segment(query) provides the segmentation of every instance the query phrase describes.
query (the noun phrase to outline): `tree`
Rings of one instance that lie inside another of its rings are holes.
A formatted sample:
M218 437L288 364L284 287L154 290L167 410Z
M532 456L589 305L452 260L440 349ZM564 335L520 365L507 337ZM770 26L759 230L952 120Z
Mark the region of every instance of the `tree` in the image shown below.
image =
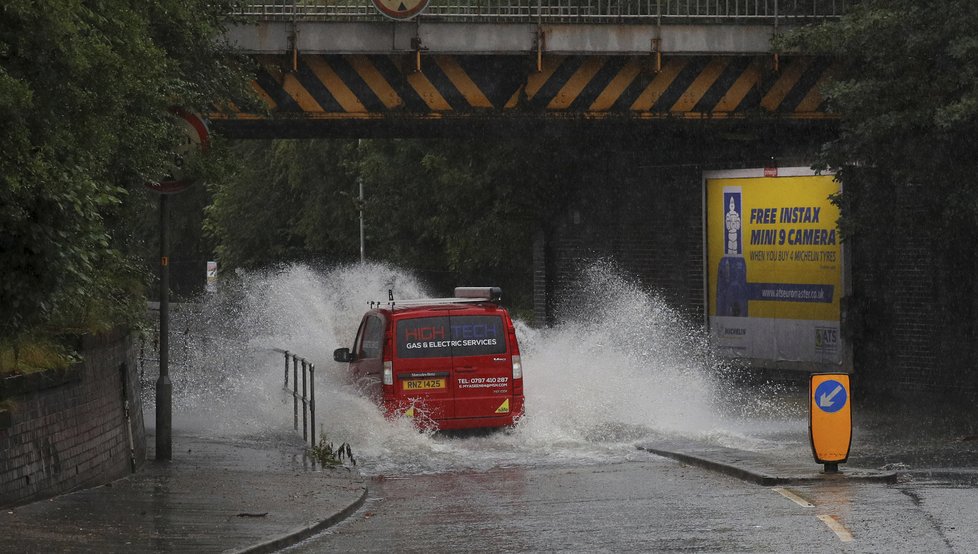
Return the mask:
M819 167L836 169L844 191L837 199L842 209L841 229L861 268L852 309L862 325L854 331L866 346L861 362L868 368L886 367L894 343L892 337L894 304L903 300L894 289L907 284L900 282L900 257L917 259L916 296L932 300L919 303L920 336L930 336L929 346L941 357L940 367L974 367L978 316L978 253L975 248L978 238L978 102L978 4L968 0L954 0L938 3L921 0L863 0L842 19L806 29L784 38L783 47L836 57L838 66L833 81L822 90L832 110L842 117L840 137L824 146Z
M370 141L367 145L363 162L364 179L373 187L367 203L368 235L383 258L421 270L435 286L446 291L460 284L496 284L505 288L509 304L529 309L532 295L532 243L535 233L546 228L583 186L580 164L597 150L594 143L580 137L563 139L543 138L530 139L484 140Z
M336 262L353 260L357 249L356 212L352 197L355 186L355 141L305 141L281 140L244 142L235 145L224 178L211 185L215 200L207 209L206 230L216 243L216 252L224 269L260 267L290 261L314 259Z
M839 138L825 145L819 165L838 170L844 184L876 180L859 176L868 172L887 175L885 180L893 183L926 185L930 193L919 199L926 203L932 219L954 227L978 223L978 196L975 191L978 156L973 155L978 131L978 36L974 31L978 22L978 4L965 0L942 2L939 6L924 0L867 0L855 5L843 19L804 29L786 38L784 45L807 52L836 57L838 68L833 80L822 90L832 110L842 116L842 129ZM843 215L851 232L871 226L873 214L849 212Z
M127 265L122 249L128 229L116 229L114 223L123 221L127 198L143 194L142 184L163 175L178 135L165 110L172 104L200 110L229 99L246 100L247 73L218 39L231 1L161 0L11 0L0 6L0 145L0 256L0 338L14 336L55 317L82 316L93 299L106 297L123 302L134 297L112 278Z
M419 272L437 289L447 292L459 284L491 284L505 286L510 305L530 306L533 236L572 195L566 193L578 187L577 163L590 145L580 139L563 141L545 140L458 141L454 140L368 140L361 142L334 140L254 142L236 145L237 158L224 181L214 187L215 201L208 211L208 229L214 238L223 268L252 267L309 259L331 263L358 261L358 175L365 181L366 248L369 259L387 261Z

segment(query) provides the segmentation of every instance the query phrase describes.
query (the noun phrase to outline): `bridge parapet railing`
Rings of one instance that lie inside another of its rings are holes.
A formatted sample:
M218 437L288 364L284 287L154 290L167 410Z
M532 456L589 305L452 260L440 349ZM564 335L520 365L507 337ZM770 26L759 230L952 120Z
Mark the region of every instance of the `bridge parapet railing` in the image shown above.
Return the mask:
M642 22L681 23L685 22L754 24L840 17L858 0L431 0L422 16L425 20L497 22L600 23ZM247 19L271 20L282 19L357 21L386 20L374 7L370 0L268 0L261 1L246 1L236 14Z

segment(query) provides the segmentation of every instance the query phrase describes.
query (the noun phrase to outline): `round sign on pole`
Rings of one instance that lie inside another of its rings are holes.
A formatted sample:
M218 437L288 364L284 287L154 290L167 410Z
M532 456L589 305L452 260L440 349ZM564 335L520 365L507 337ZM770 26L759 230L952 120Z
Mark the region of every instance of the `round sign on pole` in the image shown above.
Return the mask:
M379 12L386 16L396 20L407 20L412 18L420 13L427 7L429 0L372 0L372 2Z
M174 151L174 156L171 168L166 176L158 182L146 184L147 188L163 194L171 194L183 191L194 182L194 178L188 172L188 161L199 152L205 152L209 146L209 134L206 124L199 116L177 107L172 107L170 111L175 117L176 124L181 130L181 139Z

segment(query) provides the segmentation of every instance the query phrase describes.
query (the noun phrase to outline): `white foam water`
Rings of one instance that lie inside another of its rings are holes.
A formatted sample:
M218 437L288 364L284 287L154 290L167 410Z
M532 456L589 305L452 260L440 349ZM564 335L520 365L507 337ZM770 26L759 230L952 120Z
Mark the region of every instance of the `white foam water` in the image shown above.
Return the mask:
M562 322L543 330L515 322L523 356L526 415L513 430L459 436L418 431L410 420L385 420L379 408L346 380L345 366L331 361L334 348L351 345L360 320L370 301L385 301L390 289L401 300L433 295L413 274L384 264L370 263L323 269L301 265L237 275L189 310L176 311L172 327L174 402L174 426L204 433L252 435L279 431L292 427L292 400L283 391L284 357L272 349L288 349L316 365L317 432L335 444L350 443L362 471L368 475L394 475L533 465L601 463L643 458L636 444L665 436L687 436L750 449L770 447L764 435L778 435L798 425L797 418L786 419L776 406L759 415L724 400L735 394L722 380L725 369L711 357L705 336L660 298L623 277L609 264L598 264L583 272L575 299ZM152 414L152 376L147 376L144 397Z

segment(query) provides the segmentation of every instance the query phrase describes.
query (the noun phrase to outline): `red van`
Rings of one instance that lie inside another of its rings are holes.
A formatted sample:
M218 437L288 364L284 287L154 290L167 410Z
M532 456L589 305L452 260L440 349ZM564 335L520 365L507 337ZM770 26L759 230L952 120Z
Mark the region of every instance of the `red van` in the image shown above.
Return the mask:
M342 348L333 351L336 362L348 362L352 379L382 405L388 416L403 414L429 420L440 430L511 426L523 414L524 404L521 358L514 327L507 311L499 305L501 290L497 287L457 287L453 298L413 300L374 306L363 317L352 349Z

